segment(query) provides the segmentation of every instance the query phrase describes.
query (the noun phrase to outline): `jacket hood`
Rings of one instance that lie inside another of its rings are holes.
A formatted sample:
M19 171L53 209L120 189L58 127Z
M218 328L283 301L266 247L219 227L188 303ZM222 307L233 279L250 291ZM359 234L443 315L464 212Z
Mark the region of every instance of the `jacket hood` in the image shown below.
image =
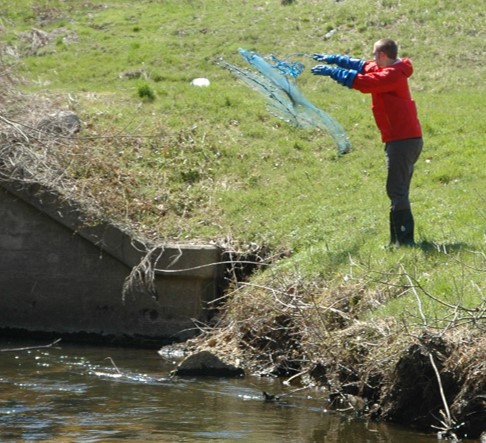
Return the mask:
M413 66L409 58L403 58L393 65L393 66L399 69L407 78L411 76L413 72Z

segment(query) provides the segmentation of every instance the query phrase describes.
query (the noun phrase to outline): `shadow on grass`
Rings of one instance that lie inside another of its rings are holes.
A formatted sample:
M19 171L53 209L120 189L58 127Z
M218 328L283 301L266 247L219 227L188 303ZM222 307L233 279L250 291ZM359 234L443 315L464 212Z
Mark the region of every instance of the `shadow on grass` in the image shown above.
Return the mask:
M354 256L358 256L361 250L362 245L365 241L359 241L347 248L339 252L329 253L328 257L329 261L327 265L330 269L334 270L344 264L349 263L350 257Z
M431 241L425 240L415 244L414 247L420 249L424 252L428 254L443 254L447 255L451 253L459 252L463 250L473 250L472 246L465 243L460 242L456 243L439 243Z

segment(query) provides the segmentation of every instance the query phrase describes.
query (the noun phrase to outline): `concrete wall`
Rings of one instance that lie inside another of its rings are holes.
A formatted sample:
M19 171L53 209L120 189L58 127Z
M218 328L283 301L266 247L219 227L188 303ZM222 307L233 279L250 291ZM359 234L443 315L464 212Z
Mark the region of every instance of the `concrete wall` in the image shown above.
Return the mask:
M214 246L190 246L168 245L154 252L153 257L160 256L155 268L168 270L156 272L152 291L140 285L123 296L123 287L134 266L138 265L145 254L145 247L115 226L108 224L86 227L82 220L83 214L78 208L61 200L58 195L38 186L20 187L12 183L0 183L0 330L58 334L131 344L154 341L158 344L187 338L194 335L193 319L204 321L207 316L206 303L218 297L223 269L220 265L209 265L220 261L221 251ZM200 267L182 272L173 270Z

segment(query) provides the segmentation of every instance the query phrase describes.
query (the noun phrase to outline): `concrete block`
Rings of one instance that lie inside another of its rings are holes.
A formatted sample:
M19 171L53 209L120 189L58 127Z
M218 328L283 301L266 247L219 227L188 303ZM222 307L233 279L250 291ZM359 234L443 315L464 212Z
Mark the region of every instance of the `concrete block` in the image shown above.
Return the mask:
M83 211L74 204L65 202L55 193L39 186L22 187L10 182L1 182L0 187L0 330L67 335L72 338L88 336L104 341L134 344L147 341L163 343L185 339L195 335L193 320L206 321L208 313L205 304L219 296L224 269L221 263L221 250L211 245L164 245L152 253L152 263L156 270L152 288L135 285L131 291L124 291L124 286L132 271L146 254L144 247L119 227L106 223L95 226L85 226Z

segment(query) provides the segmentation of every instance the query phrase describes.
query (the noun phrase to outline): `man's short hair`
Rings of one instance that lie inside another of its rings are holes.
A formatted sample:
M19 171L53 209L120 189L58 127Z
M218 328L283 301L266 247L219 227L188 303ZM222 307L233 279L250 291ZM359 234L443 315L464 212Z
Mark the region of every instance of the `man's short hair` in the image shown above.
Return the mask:
M376 42L376 48L380 51L384 52L387 56L388 58L392 59L396 59L398 54L398 47L395 41L391 39L387 38L384 38Z

